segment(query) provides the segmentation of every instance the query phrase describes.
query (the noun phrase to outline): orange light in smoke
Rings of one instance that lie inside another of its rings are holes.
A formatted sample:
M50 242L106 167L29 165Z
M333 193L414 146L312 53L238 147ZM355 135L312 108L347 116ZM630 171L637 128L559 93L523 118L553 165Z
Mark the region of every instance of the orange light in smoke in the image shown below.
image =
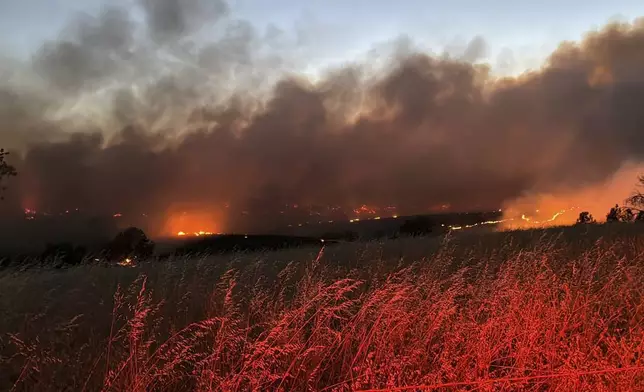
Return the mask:
M374 207L370 207L364 204L358 208L354 209L354 212L356 215L365 214L373 215L376 214L376 210Z
M167 235L181 237L190 236L208 236L218 232L219 226L215 214L205 211L184 211L170 214L165 223L162 231Z

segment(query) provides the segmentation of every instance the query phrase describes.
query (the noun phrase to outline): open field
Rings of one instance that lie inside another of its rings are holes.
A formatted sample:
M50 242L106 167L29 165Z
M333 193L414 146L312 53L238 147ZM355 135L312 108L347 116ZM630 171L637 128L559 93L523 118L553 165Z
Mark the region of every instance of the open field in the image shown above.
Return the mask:
M0 270L0 390L75 391L128 391L367 390L414 386L413 390L480 391L644 391L644 230L638 225L620 224L504 233L464 233L443 238L412 238L366 243L348 243L324 248L310 247L263 254L241 254L233 256L203 256L140 264L131 268L90 265L64 269Z

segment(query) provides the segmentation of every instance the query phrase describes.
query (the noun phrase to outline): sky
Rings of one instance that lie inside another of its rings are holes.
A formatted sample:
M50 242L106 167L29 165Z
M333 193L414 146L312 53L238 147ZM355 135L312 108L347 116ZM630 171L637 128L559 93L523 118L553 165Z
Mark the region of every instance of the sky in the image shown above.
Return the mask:
M234 0L229 2L234 17L246 20L261 31L271 26L288 33L300 32L307 47L308 67L314 69L351 60L366 52L376 44L406 35L421 47L438 52L461 47L476 36L482 36L487 43L486 60L492 65L494 71L503 74L517 74L528 68L537 68L546 56L563 40L579 40L584 33L615 19L629 21L644 14L644 2L633 0L600 1L569 0L563 1L547 0L536 2L497 0L482 2L475 0L438 1L434 0L307 0ZM13 56L28 57L46 40L54 39L69 20L78 12L96 14L105 3L99 0L0 0L0 48ZM133 8L137 0L114 0L109 3Z

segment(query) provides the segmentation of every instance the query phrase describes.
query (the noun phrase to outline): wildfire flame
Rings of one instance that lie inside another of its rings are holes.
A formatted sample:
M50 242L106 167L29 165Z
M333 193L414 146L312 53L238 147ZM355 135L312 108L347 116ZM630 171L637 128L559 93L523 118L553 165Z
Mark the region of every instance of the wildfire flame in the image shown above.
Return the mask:
M197 237L214 235L220 233L216 230L219 226L217 220L214 214L207 211L194 211L186 211L170 213L164 225L164 233L169 236L182 237L193 236Z
M493 225L503 223L511 220L513 219L508 219L504 220L495 220L480 222L478 223L461 226L449 226L449 229L454 230L461 230L475 227L480 226L489 225Z
M187 233L183 231L180 231L175 234L180 237L188 236L190 235L199 237L200 236L205 236L214 235L215 233L208 231L199 231L191 233ZM219 233L218 233L216 234L221 234Z
M518 227L540 227L549 226L563 215L578 208L573 206L572 208L561 210L555 213L550 218L543 220L536 220L522 213L520 219L512 218L486 221L473 224L458 226L449 226L448 228L455 231L472 228L478 226L503 224L505 228L517 228L517 226L511 226L511 222L519 221L524 223ZM537 214L541 212L536 209Z

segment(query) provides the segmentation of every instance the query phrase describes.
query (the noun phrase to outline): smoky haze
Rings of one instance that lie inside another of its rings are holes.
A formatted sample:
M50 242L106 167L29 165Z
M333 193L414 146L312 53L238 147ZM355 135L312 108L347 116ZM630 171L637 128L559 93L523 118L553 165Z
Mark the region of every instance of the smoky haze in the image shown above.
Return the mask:
M488 65L478 63L487 48L484 40L477 36L461 53L435 54L420 51L407 39L396 39L373 50L370 58L328 70L315 81L293 71L301 62L301 48L277 27L259 31L245 21L236 19L225 3L200 0L139 1L138 9L146 17L137 21L128 10L108 6L100 15L78 15L55 41L45 42L28 63L4 58L0 64L0 146L14 150L11 160L18 170L1 207L5 214L25 208L47 211L61 211L78 208L96 215L150 216L154 234L167 234L169 217L184 211L199 215L222 231L261 231L289 221L282 211L287 204L353 207L361 205L396 206L401 213L418 213L448 203L452 210L496 209L531 195L598 186L611 178L626 164L638 164L644 157L644 20L609 25L587 34L581 42L562 42L540 69L509 78L494 77Z

